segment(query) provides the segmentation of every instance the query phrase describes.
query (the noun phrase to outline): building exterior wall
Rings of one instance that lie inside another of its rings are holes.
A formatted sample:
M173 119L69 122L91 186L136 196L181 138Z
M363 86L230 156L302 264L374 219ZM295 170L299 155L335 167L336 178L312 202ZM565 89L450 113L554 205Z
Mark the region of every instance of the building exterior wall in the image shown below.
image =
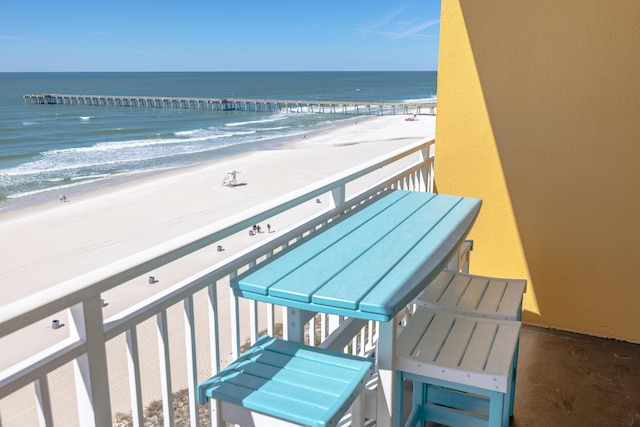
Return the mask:
M442 0L436 139L435 184L438 192L480 197L484 204L470 236L475 241L471 261L471 273L528 278L529 286L525 298L523 318L527 323L640 343L640 30L640 2L633 0L540 0L534 2L515 0Z

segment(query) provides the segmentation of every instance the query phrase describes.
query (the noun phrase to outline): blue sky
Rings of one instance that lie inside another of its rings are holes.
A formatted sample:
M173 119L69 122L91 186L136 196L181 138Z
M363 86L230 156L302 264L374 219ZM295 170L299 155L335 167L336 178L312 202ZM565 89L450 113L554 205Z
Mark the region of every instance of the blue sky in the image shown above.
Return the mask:
M106 1L84 0L3 0L0 6L0 72L29 71L362 71L414 70L426 71L437 70L440 0L383 1L379 0L328 0L318 1L258 0L228 1L206 0L182 1L114 0Z

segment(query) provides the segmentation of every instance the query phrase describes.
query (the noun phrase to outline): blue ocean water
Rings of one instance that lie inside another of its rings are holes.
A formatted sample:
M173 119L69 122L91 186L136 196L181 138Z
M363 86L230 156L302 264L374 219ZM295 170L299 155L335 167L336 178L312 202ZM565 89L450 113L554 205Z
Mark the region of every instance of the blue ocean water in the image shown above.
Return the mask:
M205 72L139 73L0 73L0 211L26 203L53 198L92 184L109 182L115 178L192 165L240 151L277 146L285 139L354 119L351 115L337 114L235 111L218 111L64 105L37 105L24 102L23 95L33 93L54 93L88 95L126 95L291 100L370 101L393 102L430 100L436 97L436 72Z

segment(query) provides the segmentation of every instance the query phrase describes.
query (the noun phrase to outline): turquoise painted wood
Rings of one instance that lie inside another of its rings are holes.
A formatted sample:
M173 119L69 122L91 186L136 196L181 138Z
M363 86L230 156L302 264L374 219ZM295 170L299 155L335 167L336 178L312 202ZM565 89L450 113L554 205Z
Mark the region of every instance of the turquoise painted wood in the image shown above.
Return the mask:
M212 378L198 385L197 396L200 404L204 404L209 398L224 401L246 409L305 426L335 426L362 390L372 374L374 360L321 349L308 347L301 344L273 338L265 335L238 359Z
M481 203L479 199L429 193L398 190L389 190L380 198L340 220L288 251L275 257L233 280L231 286L237 296L301 309L372 320L389 321L405 306L410 303L441 270L467 235L478 213Z

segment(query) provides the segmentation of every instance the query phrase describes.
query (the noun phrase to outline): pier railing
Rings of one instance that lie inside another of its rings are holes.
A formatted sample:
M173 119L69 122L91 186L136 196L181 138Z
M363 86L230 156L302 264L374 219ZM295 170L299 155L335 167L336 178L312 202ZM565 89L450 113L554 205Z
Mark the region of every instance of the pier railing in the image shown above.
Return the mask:
M196 384L209 377L240 354L243 342L253 343L262 331L275 335L288 333L287 311L270 305L239 299L229 292L229 280L289 246L296 244L387 189L398 188L420 191L433 191L434 140L424 140L224 220L215 223L47 289L29 297L0 307L0 344L4 351L10 351L7 340L28 343L30 328L39 327L66 312L68 336L0 371L0 419L2 425L55 425L111 426L114 412L130 411L133 425L143 426L144 405L157 398L161 401L165 427L174 425L173 391L187 388L190 425L196 426L209 416L198 407L194 393ZM187 278L107 318L103 317L104 297L106 292L140 279L153 270L198 254L201 249L216 248L224 238L250 230L252 226L328 195L332 203L322 211L269 235L267 239L201 271L189 272ZM376 341L376 324L318 315L306 320L306 343L365 355L373 349ZM16 344L14 351L24 347Z
M316 113L381 115L408 114L435 114L436 103L421 103L417 102L403 103L353 101L289 100L244 99L226 98L154 97L144 96L119 96L56 94L24 94L24 101L31 104L99 106L116 107L157 108L198 109L221 111L240 110L244 111L300 113L305 112Z

